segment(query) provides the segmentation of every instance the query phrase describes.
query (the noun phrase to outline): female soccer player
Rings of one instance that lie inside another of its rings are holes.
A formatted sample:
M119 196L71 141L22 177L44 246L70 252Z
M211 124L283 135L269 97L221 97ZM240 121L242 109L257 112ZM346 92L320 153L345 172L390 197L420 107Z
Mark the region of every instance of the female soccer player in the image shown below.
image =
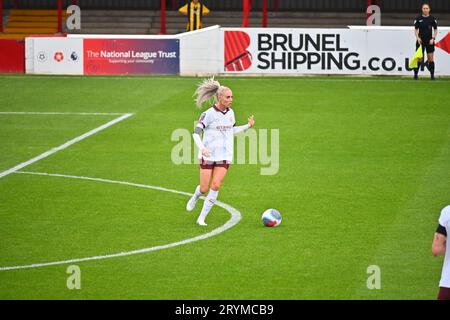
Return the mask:
M434 17L430 15L430 6L427 2L422 5L422 14L417 17L414 23L415 28L416 44L416 51L422 44L422 53L426 48L427 54L427 60L426 65L430 71L431 79L434 80L434 75L435 65L434 61L435 41L438 32L437 29L437 21ZM417 80L418 76L419 69L423 61L424 60L419 60L418 68L414 68L414 79Z
M441 212L438 225L432 245L432 253L434 256L445 255L443 268L442 269L441 279L439 285L440 288L438 296L438 300L450 300L450 247L447 243L448 232L450 231L450 205L444 208Z
M233 97L231 89L222 85L212 78L204 81L200 84L195 93L197 106L201 107L203 103L213 98L215 102L209 109L202 113L193 133L193 138L199 149L198 157L200 161L200 185L198 185L192 198L187 203L186 208L189 212L193 210L200 196L209 191L200 214L197 220L197 224L201 226L206 226L205 219L213 206L218 196L219 189L233 158L234 144L234 134L244 131L253 126L254 122L253 116L248 117L248 124L236 127L234 112L231 108ZM203 130L203 141L199 136Z

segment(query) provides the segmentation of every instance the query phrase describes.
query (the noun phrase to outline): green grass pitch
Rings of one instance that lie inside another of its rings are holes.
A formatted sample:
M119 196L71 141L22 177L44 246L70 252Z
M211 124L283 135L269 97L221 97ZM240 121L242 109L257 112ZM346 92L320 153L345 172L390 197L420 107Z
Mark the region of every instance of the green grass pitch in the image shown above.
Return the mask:
M237 124L244 124L249 115L254 114L257 129L279 129L279 172L275 175L260 175L261 164L232 165L220 191L219 200L241 211L242 220L232 228L211 238L163 250L109 259L77 262L81 272L81 290L69 290L66 285L68 264L0 271L0 299L436 299L443 259L431 256L431 243L441 208L450 203L450 80L445 78L435 81L394 78L219 78L233 90ZM191 131L201 112L194 107L192 95L200 79L175 77L70 77L0 76L0 112L66 112L135 113L131 117L26 167L22 171L52 173L108 179L151 185L192 193L198 183L198 165L174 165L171 159L172 132L181 127ZM171 243L204 234L224 224L231 216L223 208L214 207L207 220L208 228L197 227L195 221L202 205L201 200L192 214L184 211L188 196L129 186L57 177L13 173L0 178L0 267L25 265L117 253ZM0 173L114 119L118 115L42 115L0 114ZM284 217L278 228L264 228L259 217L266 208L277 208ZM369 290L366 284L369 265L378 265L381 271L381 290Z

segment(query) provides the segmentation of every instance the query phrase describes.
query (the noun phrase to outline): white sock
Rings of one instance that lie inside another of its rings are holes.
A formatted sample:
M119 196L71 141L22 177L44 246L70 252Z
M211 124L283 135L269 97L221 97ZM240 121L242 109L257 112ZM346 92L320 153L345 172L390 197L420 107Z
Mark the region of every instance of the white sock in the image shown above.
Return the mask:
M194 193L194 197L196 201L201 195L202 197L203 193L200 192L200 188L199 184L196 188L195 192Z
M197 221L204 222L206 217L210 211L214 204L218 196L219 190L215 191L211 189L210 190L204 202L202 210L197 220Z

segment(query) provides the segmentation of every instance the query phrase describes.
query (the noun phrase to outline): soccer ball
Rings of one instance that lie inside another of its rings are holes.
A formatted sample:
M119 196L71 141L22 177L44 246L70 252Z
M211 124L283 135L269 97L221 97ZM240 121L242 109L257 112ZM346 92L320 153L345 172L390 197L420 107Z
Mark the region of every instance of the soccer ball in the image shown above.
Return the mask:
M262 221L265 227L275 227L281 224L282 218L281 219L281 215L278 210L272 209L267 209L262 215Z

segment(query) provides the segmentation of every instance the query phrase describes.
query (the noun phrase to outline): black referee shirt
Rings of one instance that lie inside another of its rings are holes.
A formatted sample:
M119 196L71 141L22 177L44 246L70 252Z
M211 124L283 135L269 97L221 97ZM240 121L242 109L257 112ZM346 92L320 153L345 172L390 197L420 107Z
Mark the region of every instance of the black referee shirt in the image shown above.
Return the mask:
M437 29L437 21L434 17L430 15L426 17L419 15L414 22L415 29L419 29L419 37L422 39L431 39L433 34L433 30L431 29Z

